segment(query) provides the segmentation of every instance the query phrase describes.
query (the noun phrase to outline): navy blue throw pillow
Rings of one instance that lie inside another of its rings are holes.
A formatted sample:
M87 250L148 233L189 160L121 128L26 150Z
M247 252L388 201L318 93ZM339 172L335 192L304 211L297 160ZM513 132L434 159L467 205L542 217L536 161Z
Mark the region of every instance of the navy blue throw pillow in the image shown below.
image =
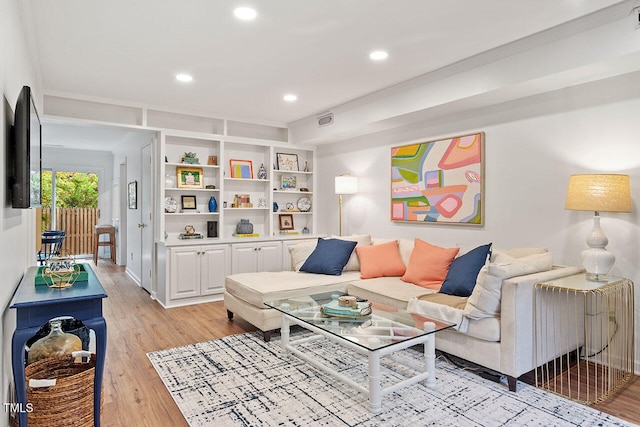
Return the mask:
M357 243L358 242L338 239L326 239L318 238L317 246L299 270L311 273L334 275L341 275L343 269L347 263Z
M491 243L486 245L480 246L453 260L445 280L441 286L440 293L465 297L470 296L476 283L476 280L480 270L485 264L491 253Z

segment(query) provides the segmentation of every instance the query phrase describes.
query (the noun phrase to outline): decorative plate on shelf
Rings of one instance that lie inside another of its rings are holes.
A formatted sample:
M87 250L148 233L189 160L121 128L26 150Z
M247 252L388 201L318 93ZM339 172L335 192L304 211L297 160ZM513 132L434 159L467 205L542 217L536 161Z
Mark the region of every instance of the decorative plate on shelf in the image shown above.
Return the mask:
M306 197L302 197L298 199L297 204L298 209L302 212L309 212L311 208L311 200Z
M165 212L168 213L175 213L177 210L178 204L177 206L177 201L171 196L166 196L165 199Z

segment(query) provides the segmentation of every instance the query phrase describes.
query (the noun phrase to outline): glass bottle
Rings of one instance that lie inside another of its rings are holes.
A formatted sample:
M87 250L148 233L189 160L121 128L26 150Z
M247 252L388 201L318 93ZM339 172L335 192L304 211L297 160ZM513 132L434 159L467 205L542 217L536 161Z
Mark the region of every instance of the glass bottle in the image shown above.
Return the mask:
M28 355L28 364L29 364L48 357L59 356L82 350L82 343L79 337L69 333L65 333L62 329L61 320L50 320L50 331L48 335L36 341L30 348Z

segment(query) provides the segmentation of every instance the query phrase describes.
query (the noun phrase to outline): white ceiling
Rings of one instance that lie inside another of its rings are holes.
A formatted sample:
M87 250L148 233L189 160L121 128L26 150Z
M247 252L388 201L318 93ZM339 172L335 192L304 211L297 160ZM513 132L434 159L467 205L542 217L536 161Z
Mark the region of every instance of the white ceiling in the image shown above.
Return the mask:
M98 1L76 0L29 0L23 11L45 93L63 93L123 101L180 111L284 125L293 121L329 110L333 107L445 66L452 63L620 2L616 0L311 0L120 0ZM250 5L258 11L256 21L242 22L234 18L232 11L238 5ZM390 57L384 62L374 63L367 58L373 49L386 49ZM191 73L195 80L189 84L178 83L174 78L177 72ZM297 93L299 100L291 104L284 102L281 97L288 92Z

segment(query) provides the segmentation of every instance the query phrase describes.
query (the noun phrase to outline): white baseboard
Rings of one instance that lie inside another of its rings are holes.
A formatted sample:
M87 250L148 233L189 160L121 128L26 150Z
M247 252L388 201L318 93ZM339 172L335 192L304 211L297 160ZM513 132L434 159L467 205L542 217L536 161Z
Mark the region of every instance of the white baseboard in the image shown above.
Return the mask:
M125 272L138 286L141 286L141 279L136 276L128 267L127 269L126 267Z

